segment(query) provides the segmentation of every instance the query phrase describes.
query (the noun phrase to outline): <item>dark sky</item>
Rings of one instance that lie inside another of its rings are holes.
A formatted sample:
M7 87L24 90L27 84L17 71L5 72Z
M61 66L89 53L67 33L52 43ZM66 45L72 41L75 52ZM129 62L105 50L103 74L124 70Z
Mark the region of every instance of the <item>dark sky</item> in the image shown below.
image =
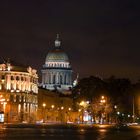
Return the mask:
M38 73L40 73L41 68L44 63L47 52L53 47L56 34L59 33L62 41L62 45L64 49L68 54L70 58L74 73L79 73L81 77L92 75L98 75L102 77L108 77L111 75L115 75L119 77L128 77L134 80L140 79L140 7L140 0L68 0L32 0L34 1L26 0L16 0L18 1L11 0L7 1L5 0L0 3L0 53L2 57L9 58L25 65L30 65L38 70Z

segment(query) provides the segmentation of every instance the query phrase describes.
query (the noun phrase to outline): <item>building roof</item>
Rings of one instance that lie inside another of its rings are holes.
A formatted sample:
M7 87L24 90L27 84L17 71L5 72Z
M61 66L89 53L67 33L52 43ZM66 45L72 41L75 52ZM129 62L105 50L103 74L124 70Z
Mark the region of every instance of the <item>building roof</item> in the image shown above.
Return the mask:
M6 71L19 72L23 72L31 74L38 77L36 72L38 72L34 69L32 69L29 65L28 67L24 66L20 65L22 66L18 65L14 65L14 64L9 62L5 62L5 63L0 64L0 71Z
M62 50L61 43L59 39L59 38L58 34L57 37L55 41L55 47L52 49L54 50L52 50L47 54L45 62L69 62L68 55Z

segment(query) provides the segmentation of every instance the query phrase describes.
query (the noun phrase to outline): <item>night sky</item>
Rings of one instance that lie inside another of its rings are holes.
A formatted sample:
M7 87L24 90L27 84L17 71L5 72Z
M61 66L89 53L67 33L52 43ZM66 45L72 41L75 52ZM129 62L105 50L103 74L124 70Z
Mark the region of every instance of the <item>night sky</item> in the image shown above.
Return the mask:
M51 50L54 45L54 41L57 33L59 33L62 42L62 46L69 56L74 72L74 74L79 73L80 78L91 75L103 77L105 78L114 75L118 77L127 77L132 79L130 80L136 80L140 79L140 7L140 0L68 0L35 0L31 1L21 0L14 1L14 0L5 1L0 2L0 53L1 57L10 59L25 65L29 65L38 70L39 76L43 64L44 64L46 56L49 50Z

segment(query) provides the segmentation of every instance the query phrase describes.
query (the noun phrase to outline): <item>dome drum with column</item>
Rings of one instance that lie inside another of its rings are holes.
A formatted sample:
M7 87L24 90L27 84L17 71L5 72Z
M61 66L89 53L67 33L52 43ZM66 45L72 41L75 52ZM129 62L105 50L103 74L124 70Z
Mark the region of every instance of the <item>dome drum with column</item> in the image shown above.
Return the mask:
M63 51L60 45L60 43L58 35L55 41L55 46L53 50L48 53L46 57L45 64L43 65L42 74L42 86L47 89L51 90L55 90L56 89L62 92L66 90L69 90L72 86L72 71L67 54Z

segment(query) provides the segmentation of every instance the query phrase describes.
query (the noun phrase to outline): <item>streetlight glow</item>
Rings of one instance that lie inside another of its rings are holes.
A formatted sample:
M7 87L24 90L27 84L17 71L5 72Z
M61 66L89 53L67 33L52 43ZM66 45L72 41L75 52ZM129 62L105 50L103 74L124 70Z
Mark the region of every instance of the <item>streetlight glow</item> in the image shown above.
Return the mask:
M55 106L53 105L51 105L52 110Z
M80 103L81 106L84 106L85 104L84 100L83 102L82 100Z
M41 105L44 107L46 107L46 104L44 103Z
M101 100L100 101L101 103L105 103L106 101L104 96L101 96Z
M70 111L71 109L72 108L67 109Z
M118 115L120 115L120 112L117 112Z
M116 110L117 106L117 105L115 105L114 107Z
M61 109L62 110L65 108L62 106Z
M77 110L80 112L81 112L81 109Z

